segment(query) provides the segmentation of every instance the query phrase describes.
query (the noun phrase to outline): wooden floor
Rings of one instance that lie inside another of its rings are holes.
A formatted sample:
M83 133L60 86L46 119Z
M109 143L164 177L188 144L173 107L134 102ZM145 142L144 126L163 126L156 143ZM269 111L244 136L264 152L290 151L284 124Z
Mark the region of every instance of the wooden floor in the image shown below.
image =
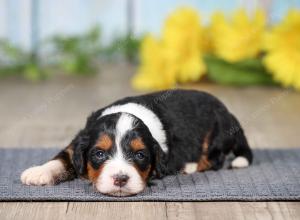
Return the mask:
M107 65L102 68L102 73L92 78L79 78L56 76L45 82L34 84L18 79L9 79L0 81L0 147L65 147L75 134L83 125L88 114L92 111L121 97L138 94L129 87L129 80L135 68L124 64L117 65ZM0 219L81 219L144 219L231 219L300 219L300 202L183 202L129 202L123 203L107 202L10 202L8 203L0 203ZM228 107L240 120L244 128L250 144L254 148L287 148L300 147L299 139L300 121L300 93L276 88L236 88L205 84L185 86L188 88L201 89L212 93L225 102Z

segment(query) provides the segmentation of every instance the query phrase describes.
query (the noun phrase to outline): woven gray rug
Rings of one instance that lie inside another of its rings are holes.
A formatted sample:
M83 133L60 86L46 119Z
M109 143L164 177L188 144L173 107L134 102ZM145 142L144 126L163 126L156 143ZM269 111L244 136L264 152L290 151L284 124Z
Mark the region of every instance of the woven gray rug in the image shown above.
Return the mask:
M59 184L55 186L45 186L43 187L22 185L19 178L22 171L30 166L38 165L46 161L57 153L60 149L0 149L0 200L3 201L107 201L233 201L254 201L287 200L300 200L300 149L278 150L254 150L254 161L253 165L245 169L233 170L223 169L219 171L210 171L202 173L195 173L191 175L185 175L169 176L161 180L157 180L155 185L149 187L142 193L135 196L119 198L106 196L94 191L93 187L86 181L80 180L76 180Z

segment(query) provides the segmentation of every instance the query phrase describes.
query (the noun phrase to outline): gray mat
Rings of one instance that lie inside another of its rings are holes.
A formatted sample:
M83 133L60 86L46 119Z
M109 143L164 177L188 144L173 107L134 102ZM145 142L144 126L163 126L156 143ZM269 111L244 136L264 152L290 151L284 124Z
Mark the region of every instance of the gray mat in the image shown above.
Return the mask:
M156 185L149 187L142 193L135 196L119 198L106 196L94 191L93 187L86 181L80 180L76 180L59 184L55 186L46 186L42 187L22 185L19 178L22 171L32 165L38 165L55 155L60 150L56 149L0 149L0 200L5 201L25 201L29 200L34 201L227 201L231 200L242 201L292 200L300 200L300 149L278 150L254 150L254 157L255 159L253 165L246 169L234 170L223 169L217 172L211 171L189 175L185 175L169 176L161 180L156 180Z

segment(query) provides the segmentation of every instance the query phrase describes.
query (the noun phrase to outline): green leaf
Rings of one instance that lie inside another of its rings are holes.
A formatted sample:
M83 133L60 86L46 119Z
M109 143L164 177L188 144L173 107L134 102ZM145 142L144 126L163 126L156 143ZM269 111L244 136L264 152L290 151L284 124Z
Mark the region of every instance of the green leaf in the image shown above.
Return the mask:
M127 36L119 37L115 38L111 44L103 50L104 54L105 55L109 58L112 58L120 54L127 59L127 60L132 62L137 60L138 56L139 47L140 47L141 38L136 38L130 35L125 35Z
M35 82L46 78L47 76L46 72L35 63L29 63L25 66L24 71L24 77L29 80Z
M81 35L71 36L57 36L53 37L51 42L55 49L56 53L60 58L58 64L59 68L60 68L67 73L79 75L87 75L96 73L98 69L98 65L95 61L99 56L102 49L100 42L100 32L99 27L94 27L87 32Z
M204 58L207 65L208 71L208 78L211 80L220 84L231 85L243 86L254 85L273 85L277 84L273 81L272 76L267 73L259 59L250 59L234 63L229 63L214 56L207 56Z

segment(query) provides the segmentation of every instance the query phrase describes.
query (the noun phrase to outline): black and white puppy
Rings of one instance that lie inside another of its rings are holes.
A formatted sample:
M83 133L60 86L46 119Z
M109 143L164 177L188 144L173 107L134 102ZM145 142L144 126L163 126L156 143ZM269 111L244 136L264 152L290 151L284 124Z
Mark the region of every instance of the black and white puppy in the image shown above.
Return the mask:
M42 185L53 184L79 177L87 178L93 183L96 189L102 193L117 196L124 196L136 194L142 191L152 178L161 178L170 174L199 172L207 170L217 170L222 168L226 155L232 152L236 158L230 163L233 168L247 167L252 161L252 154L240 124L236 119L218 99L204 92L185 90L168 90L155 93L133 97L128 97L120 100L91 114L88 119L84 129L79 132L68 146L50 161L40 166L32 167L24 171L21 176L21 181L28 185Z

